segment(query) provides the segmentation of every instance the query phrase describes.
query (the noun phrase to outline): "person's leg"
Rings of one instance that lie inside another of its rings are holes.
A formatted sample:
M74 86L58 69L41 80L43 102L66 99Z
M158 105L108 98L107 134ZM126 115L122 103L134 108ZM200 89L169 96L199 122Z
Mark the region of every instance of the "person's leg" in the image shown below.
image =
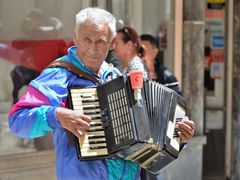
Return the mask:
M17 67L15 67L11 72L11 77L13 84L12 96L13 98L13 104L15 104L18 100L19 91L23 86L22 82L21 77L22 76Z

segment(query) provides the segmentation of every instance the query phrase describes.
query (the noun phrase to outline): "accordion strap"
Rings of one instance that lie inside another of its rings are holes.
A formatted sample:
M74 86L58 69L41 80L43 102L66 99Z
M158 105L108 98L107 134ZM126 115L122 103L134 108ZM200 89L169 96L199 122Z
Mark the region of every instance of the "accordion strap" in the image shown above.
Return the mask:
M93 77L81 70L71 63L63 60L56 60L58 61L54 61L46 68L60 67L64 68L73 73L79 76L80 77L82 77L94 82L98 84L98 85L102 83L100 79L99 81L98 79Z
M101 81L97 79L92 76L88 75L88 74L81 70L71 63L63 60L56 60L58 61L54 61L48 66L45 68L50 68L59 67L64 68L80 77L82 77L89 80L94 82L98 84L98 85L101 84ZM66 129L64 129L69 139L71 144L74 145L75 145L75 143L72 135L70 131Z

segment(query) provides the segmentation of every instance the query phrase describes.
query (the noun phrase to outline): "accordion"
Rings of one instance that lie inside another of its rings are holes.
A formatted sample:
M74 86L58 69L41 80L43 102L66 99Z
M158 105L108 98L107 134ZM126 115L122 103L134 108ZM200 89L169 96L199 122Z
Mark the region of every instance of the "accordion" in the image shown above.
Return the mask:
M69 89L69 101L70 107L74 110L79 111L91 117L90 127L84 137L79 139L73 134L77 150L79 160L87 160L107 158L117 155L125 159L139 163L141 167L154 174L157 174L163 168L173 161L178 157L180 144L175 125L179 121L185 116L186 110L186 102L184 98L165 86L151 80L143 80L143 84L141 89L134 89L129 76L121 76L117 78L99 86L95 87L73 88Z

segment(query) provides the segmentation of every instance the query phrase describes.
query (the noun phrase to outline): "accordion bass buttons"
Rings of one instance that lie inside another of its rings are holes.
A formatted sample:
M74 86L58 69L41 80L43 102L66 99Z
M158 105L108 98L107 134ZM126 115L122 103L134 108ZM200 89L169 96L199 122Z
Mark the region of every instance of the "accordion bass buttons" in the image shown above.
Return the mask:
M101 113L102 120L102 124L105 129L109 127L110 127L110 121L109 123L108 113L107 109L103 109L103 111L102 109L100 113Z

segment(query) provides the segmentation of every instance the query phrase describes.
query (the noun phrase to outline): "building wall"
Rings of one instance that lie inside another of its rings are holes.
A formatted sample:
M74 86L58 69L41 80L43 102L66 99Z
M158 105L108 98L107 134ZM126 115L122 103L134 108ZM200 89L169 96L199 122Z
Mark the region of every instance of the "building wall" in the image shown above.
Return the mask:
M240 32L240 13L239 9L240 7L240 3L238 0L234 0L233 21L234 26L233 33L233 71L232 73L233 77L232 81L233 85L232 98L232 144L232 150L231 155L232 153L231 166L231 173L232 177L230 177L234 180L240 179L240 105L239 101L240 97L240 67Z
M195 137L191 140L187 146L187 148L182 151L179 158L176 163L171 166L167 170L166 175L166 179L179 179L183 180L202 179L202 168L203 146L206 142L206 138L203 134L204 108L203 98L204 98L203 74L204 46L204 24L205 0L183 0L183 45L182 69L183 81L182 85L183 91L183 96L187 99L188 105L188 114L189 118L195 121L196 126Z

